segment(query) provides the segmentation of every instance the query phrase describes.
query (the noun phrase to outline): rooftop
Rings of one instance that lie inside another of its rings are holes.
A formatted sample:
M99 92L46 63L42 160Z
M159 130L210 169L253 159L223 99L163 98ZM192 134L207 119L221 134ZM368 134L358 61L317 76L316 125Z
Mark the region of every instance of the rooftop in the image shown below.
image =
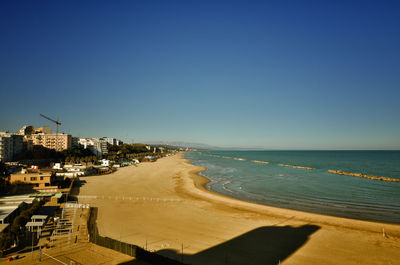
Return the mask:
M31 222L27 222L25 226L28 227L42 227L44 225L44 221L38 221L34 222L30 221Z
M9 225L10 224L0 224L0 233L2 233Z
M30 218L33 219L44 219L48 217L48 215L34 215Z
M0 197L0 220L4 220L5 219L13 212L23 203L32 203L35 198L31 197L29 196L31 195L17 195L15 196L8 196Z

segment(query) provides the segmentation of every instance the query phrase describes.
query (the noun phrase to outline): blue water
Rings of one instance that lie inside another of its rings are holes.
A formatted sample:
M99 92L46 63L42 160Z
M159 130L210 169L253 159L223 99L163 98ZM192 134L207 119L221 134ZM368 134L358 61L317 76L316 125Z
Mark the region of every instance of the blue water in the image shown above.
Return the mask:
M328 169L395 178L400 179L400 151L201 151L186 153L185 157L191 160L193 164L205 167L207 171L200 173L212 181L206 186L210 190L236 198L262 204L311 212L358 219L396 223L400 223L400 182L388 182L328 173ZM279 163L317 168L314 170L307 170L278 166ZM255 163L250 160L269 161L269 165ZM232 158L242 158L246 160L236 160Z

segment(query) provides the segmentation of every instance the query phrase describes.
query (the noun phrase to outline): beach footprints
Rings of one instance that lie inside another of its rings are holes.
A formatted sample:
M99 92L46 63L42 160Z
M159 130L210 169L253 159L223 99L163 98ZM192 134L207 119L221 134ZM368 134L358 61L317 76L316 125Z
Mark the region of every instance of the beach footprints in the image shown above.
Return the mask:
M143 197L123 196L114 196L94 195L77 195L78 199L83 200L110 200L138 202L159 203L176 203L183 202L183 200L174 198L169 198L149 197Z

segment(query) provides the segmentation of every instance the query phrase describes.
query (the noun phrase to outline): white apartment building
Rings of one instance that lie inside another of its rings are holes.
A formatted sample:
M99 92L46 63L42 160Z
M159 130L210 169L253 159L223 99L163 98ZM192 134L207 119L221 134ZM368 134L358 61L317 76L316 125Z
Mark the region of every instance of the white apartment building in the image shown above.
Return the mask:
M101 139L104 139L108 144L112 145L116 145L117 141L117 140L116 138L108 137L105 137Z
M5 132L0 132L0 161L9 161L13 159L16 155L20 154L23 150L23 136Z
M107 143L107 141L102 138L80 138L79 140L79 144L82 145L83 145L84 149L88 149L91 150L92 153L98 157L108 154Z

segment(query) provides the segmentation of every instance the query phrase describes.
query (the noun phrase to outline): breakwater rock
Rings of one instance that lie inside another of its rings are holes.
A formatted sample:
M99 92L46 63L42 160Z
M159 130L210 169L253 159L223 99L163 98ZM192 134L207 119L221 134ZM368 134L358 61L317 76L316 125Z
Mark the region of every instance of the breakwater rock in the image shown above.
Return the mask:
M400 179L386 177L369 175L360 173L356 173L346 172L338 170L328 170L327 172L340 175L354 176L355 177L371 179L376 180L392 182L400 182Z
M278 164L278 166L282 166L294 168L301 169L311 170L315 170L315 168L309 167L299 166L284 164Z
M271 163L266 161L252 160L252 162L257 163L265 164L269 164Z

